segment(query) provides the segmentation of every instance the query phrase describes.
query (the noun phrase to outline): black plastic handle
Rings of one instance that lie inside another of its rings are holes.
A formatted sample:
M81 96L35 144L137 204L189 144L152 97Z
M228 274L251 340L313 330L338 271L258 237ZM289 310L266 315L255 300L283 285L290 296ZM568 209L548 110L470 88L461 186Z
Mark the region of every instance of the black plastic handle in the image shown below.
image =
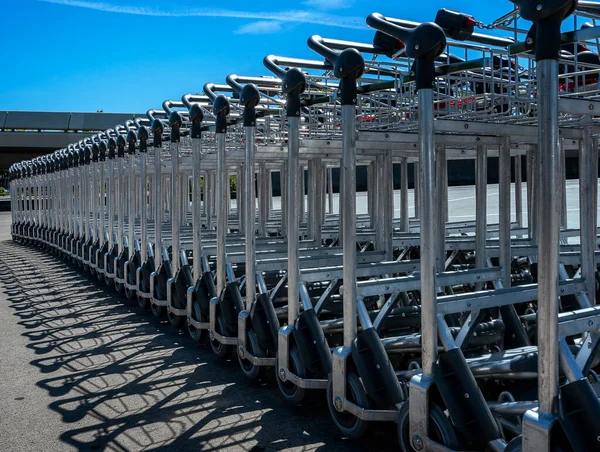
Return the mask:
M405 51L408 57L416 60L415 70L416 74L416 84L417 90L427 88L431 88L432 84L435 79L435 59L442 55L446 47L446 36L442 28L437 24L430 22L420 24L414 28L403 27L389 20L379 13L373 13L367 17L367 24L373 28L389 35L401 41L405 44Z

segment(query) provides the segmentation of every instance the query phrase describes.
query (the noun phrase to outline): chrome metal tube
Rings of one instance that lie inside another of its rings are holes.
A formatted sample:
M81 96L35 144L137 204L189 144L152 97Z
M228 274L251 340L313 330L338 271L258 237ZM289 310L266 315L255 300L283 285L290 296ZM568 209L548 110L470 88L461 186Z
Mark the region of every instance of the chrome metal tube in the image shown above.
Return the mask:
M128 234L129 258L132 259L135 253L135 248L134 244L135 236L135 220L136 216L135 205L137 191L135 173L135 155L132 154L127 156L129 171L127 195L128 199Z
M514 157L515 183L515 203L516 219L517 227L522 227L523 223L523 208L522 185L522 156L520 155Z
M175 275L180 266L179 252L180 248L181 205L183 200L180 195L181 190L180 185L181 180L179 173L179 143L170 143L171 157L171 208L172 238L172 253L171 264L172 274Z
M477 268L483 268L487 266L486 255L487 221L487 147L482 145L477 146L476 163L476 250L475 263ZM483 285L481 283L476 285L476 290L481 290Z
M510 287L511 281L510 274L511 276L511 177L510 136L503 137L499 155L499 247L500 253L499 264L502 270L502 283L504 288Z
M558 125L558 62L554 60L544 60L539 62L537 67L538 81L538 136L541 176L539 203L543 208L538 209L538 253L539 257L538 270L538 310L537 314L538 330L538 375L539 407L541 413L550 414L554 413L558 396L559 360L558 333L558 260L562 203L562 189L560 167L560 149Z
M300 183L299 159L299 133L300 117L288 117L288 187L287 194L288 228L287 232L288 238L288 325L293 325L299 314L299 224L301 220Z
M115 159L108 159L108 181L106 197L107 199L108 221L107 227L108 235L109 251L113 245L114 226L115 204L114 200L115 188L115 180L114 176L115 170Z
M334 170L331 167L327 168L327 179L328 207L328 211L329 215L334 213L333 202L333 189L332 170Z
M435 156L433 110L433 93L431 89L421 89L418 94L419 112L419 147L420 185L419 189L420 199L420 224L421 236L420 259L421 283L421 299L422 362L423 376L428 377L433 377L435 363L437 359L438 336L437 325L436 243L434 209L436 209L435 182Z
M256 292L256 250L255 217L256 213L255 202L255 186L254 181L255 153L255 126L247 126L245 130L246 149L245 162L244 213L245 233L245 243L246 253L245 257L246 273L246 310L250 309L255 298Z
M200 279L202 272L201 264L202 246L202 241L201 232L202 228L201 221L201 189L200 185L201 179L201 156L202 142L200 138L192 138L193 156L192 193L192 220L193 242L193 273L194 283Z
M448 198L447 200L448 188L447 159L445 146L437 146L436 167L437 203L437 223L438 227L437 234L437 269L439 273L445 270L445 245L446 227L448 212Z
M140 242L141 260L143 264L147 259L147 247L148 243L147 226L148 219L147 212L148 201L147 198L147 183L146 152L140 152L140 181L141 189L140 193L141 199L140 217L141 235Z
M229 186L228 175L226 164L226 138L224 133L218 133L216 138L217 140L217 171L216 210L217 216L216 235L217 243L216 256L217 290L219 295L225 287L226 281L226 252L225 248L226 236L228 225L228 205L227 205Z
M410 227L409 224L409 213L408 182L408 159L404 156L401 160L401 180L400 203L400 209L401 231L404 232L409 232Z
M161 162L160 157L161 151L161 147L154 147L154 211L155 245L154 255L155 263L155 267L157 270L162 261L162 224L164 213L164 205L162 197L161 182L162 182L161 167Z
M344 203L341 207L341 212L343 219L343 301L344 335L343 343L345 347L351 347L357 333L357 319L356 304L357 298L356 275L356 144L355 105L342 105L342 161L343 185L340 191L344 193Z
M596 144L592 137L592 132L591 127L585 127L583 131L583 139L580 144L579 167L579 173L580 177L579 184L580 226L581 260L581 274L585 281L588 295L593 304L595 304L596 285L595 276L596 269L594 253L596 249L597 200L597 196L598 170L597 166L598 156Z

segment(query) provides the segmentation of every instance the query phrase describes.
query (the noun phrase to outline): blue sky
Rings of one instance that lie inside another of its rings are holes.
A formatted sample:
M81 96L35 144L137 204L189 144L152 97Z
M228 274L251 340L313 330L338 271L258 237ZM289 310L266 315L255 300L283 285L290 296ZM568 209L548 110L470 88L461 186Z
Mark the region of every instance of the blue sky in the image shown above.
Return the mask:
M296 57L317 58L306 46L306 38L315 33L325 37L370 42L374 33L365 24L366 15L376 11L386 15L419 21L433 20L439 7L460 8L484 22L490 22L511 9L510 1L430 0L424 1L302 0L294 2L268 1L255 2L232 0L226 2L191 0L1 0L0 30L3 69L0 73L0 110L95 111L102 108L105 112L145 112L148 108L159 107L164 99L180 99L182 94L199 92L207 81L222 83L227 74L258 75L267 74L261 62L266 54Z

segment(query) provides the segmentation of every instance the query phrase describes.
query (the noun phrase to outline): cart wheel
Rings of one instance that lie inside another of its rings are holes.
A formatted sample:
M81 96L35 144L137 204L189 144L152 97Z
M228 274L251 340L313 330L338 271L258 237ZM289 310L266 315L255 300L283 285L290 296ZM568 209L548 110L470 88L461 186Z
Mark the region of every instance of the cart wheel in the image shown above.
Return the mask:
M257 380L264 372L265 367L252 364L249 360L241 358L238 352L238 359L243 372L249 380ZM266 353L259 344L255 332L252 330L248 330L247 335L247 346L248 352L252 354L253 356L261 358L266 357Z
M306 397L306 388L301 388L288 381L282 381L280 377L280 370L277 362L275 368L276 376L276 380L281 393L284 397L285 401L293 405L297 405L303 402ZM301 378L306 378L306 369L296 344L290 347L289 356L289 370Z
M138 296L138 302L139 306L143 312L144 312L148 311L150 307L150 303L148 299L140 296Z
M104 280L104 274L97 272L96 274L98 281L103 282Z
M188 327L188 332L190 336L194 342L199 343L205 339L207 330L200 329L188 324L187 329ZM194 301L192 307L192 319L199 322L205 322L204 317L201 312L199 303L196 301Z
M330 375L328 380L327 393L327 400L330 413L338 429L342 432L343 436L354 439L363 437L368 427L368 423L347 412L341 412L336 409L334 405L332 384L334 376ZM371 408L370 400L359 377L354 371L347 372L346 387L346 396L347 400L362 408L369 409Z
M114 285L114 289L115 287L116 292L120 294L123 293L124 289L124 284L120 283L115 280Z
M184 320L184 317L176 315L173 313L167 313L168 320L171 326L172 326L177 329L181 328L182 325Z
M104 281L106 285L106 286L110 287L113 286L113 280L111 280L108 276L104 275Z
M166 308L163 306L159 306L155 304L151 303L151 310L153 314L157 319L162 320L163 320L166 314Z
M430 404L429 427L430 437L438 443L453 450L461 450L456 433L450 420L436 403ZM411 438L409 428L409 401L403 404L398 415L398 425L397 429L400 446L400 450L404 452L411 452L416 450L411 443Z
M226 345L221 343L216 340L211 340L210 342L213 352L219 357L224 359L231 355L234 349L234 346ZM222 335L226 335L225 332L224 320L221 314L219 314L216 319L216 332Z
M136 292L125 287L124 292L127 299L131 300L136 296Z

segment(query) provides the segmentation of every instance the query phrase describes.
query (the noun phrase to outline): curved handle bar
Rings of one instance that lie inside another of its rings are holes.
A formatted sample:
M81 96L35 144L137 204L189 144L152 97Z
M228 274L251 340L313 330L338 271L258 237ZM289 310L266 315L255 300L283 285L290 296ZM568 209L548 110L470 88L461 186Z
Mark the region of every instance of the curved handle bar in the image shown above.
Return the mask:
M204 84L203 91L210 100L210 102L214 104L218 96L217 92L225 92L230 93L234 92L230 85L209 83Z
M187 108L185 104L181 101L167 100L165 100L162 105L163 109L169 117L173 111L173 109L178 108Z
M141 117L138 117L133 120L134 125L135 123L136 129L138 129L143 125L149 125L149 119Z
M283 57L272 55L268 55L263 59L263 63L267 69L268 69L278 77L283 79L287 71L288 67L293 67L301 69L314 69L326 71L333 69L333 66L327 62L311 60L291 58Z
M151 123L152 123L157 119L167 119L168 117L165 111L151 109L149 110L148 110L146 114Z
M188 109L191 108L192 104L197 103L203 105L207 105L210 101L210 99L206 96L194 95L190 94L186 94L182 96L182 102Z

